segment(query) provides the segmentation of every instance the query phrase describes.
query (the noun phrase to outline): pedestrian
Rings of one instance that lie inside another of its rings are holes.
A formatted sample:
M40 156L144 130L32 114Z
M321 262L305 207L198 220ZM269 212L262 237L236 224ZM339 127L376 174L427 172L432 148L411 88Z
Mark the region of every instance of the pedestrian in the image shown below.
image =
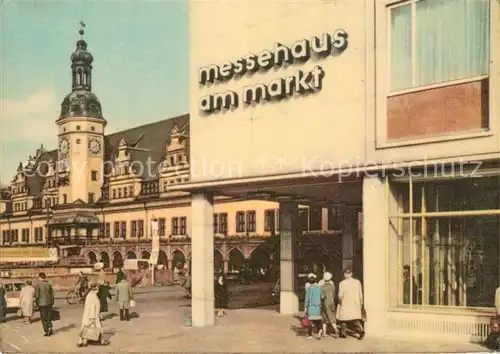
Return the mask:
M98 290L98 296L100 300L100 316L101 322L103 319L102 314L108 312L108 303L107 301L112 299L112 297L110 293L110 286L108 281L105 280L99 285Z
M124 275L122 280L116 285L116 301L118 302L120 314L120 321L130 321L130 303L133 298L132 289L131 285L127 280L126 274Z
M337 336L338 332L335 315L336 315L336 288L334 283L332 280L332 274L326 271L323 276L323 281L324 283L321 288L322 292L322 306L323 328L323 336L326 336L329 325L330 325Z
M77 345L78 347L87 346L89 341L95 341L102 345L106 345L110 343L104 339L103 332L103 327L99 317L101 304L98 295L98 283L92 282L89 287L89 290L86 296L85 301L81 327L79 338Z
M52 323L52 316L54 301L54 293L52 285L47 281L45 273L41 272L39 275L39 282L35 289L35 302L39 310L43 329L46 336L50 336L53 334Z
M305 302L304 307L307 317L312 324L307 328L308 334L307 339L311 339L313 335L313 324L318 331L317 335L315 336L317 339L321 339L323 330L322 327L321 304L321 288L317 282L317 278L315 274L312 273L308 275L308 279L311 285L306 289Z
M117 273L116 278L116 284L117 284L123 279L125 275L121 267Z
M20 304L21 314L24 318L26 324L30 324L33 313L34 302L35 294L35 289L32 285L32 280L27 280L25 285L22 289L20 293Z
M362 340L365 335L364 328L362 322L363 295L361 282L353 277L352 269L348 268L344 272L344 280L341 281L339 285L339 292L338 296L339 300L339 314L338 318L341 323L340 336L342 338L346 338L347 325L352 325L358 334L358 339Z
M3 283L0 283L0 323L2 323L6 322L6 312L7 306L5 297L6 295L6 290Z
M305 292L310 287L313 281L316 282L317 282L317 279L315 274L314 273L310 273L307 278L307 280L305 284Z
M219 275L216 282L214 287L215 291L215 307L217 310L217 317L224 317L224 309L227 309L228 305L228 290L226 280L223 275Z

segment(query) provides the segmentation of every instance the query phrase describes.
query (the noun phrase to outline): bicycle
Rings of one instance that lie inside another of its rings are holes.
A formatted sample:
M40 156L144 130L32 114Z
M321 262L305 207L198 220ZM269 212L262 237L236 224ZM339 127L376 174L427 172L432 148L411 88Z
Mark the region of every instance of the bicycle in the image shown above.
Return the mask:
M71 290L67 293L66 298L66 300L69 305L73 305L79 302L79 303L83 304L84 302L84 297L81 297L79 291L77 290Z

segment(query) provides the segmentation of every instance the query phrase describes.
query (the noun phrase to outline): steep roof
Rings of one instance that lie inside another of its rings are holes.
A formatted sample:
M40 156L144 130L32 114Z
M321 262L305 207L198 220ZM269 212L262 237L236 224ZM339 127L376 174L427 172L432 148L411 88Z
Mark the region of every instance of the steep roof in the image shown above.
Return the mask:
M176 125L180 130L188 129L189 114L175 117L152 123L118 132L105 137L105 146L104 161L112 161L114 165L120 141L123 137L129 146L129 150L131 154L131 161L135 161L139 165L146 167L149 158L151 161L151 169L154 170L163 159L165 155L165 149L166 145L170 140L170 135L172 128ZM143 168L141 176L146 180L154 179L157 176L152 176L148 173L147 168ZM105 171L105 175L109 175L109 171ZM106 167L111 167L106 164ZM189 151L187 153L189 157Z
M104 161L111 161L114 163L117 155L118 147L120 141L123 137L127 143L132 146L129 150L131 154L131 161L138 161L137 165L147 166L146 165L149 158L154 169L164 158L166 145L170 140L170 135L172 128L176 125L181 131L185 131L189 135L189 114L179 116L170 118L156 122L132 128L105 136L104 143ZM38 170L42 173L36 173L32 176L27 177L26 183L28 188L28 195L36 197L41 195L45 181L45 174L47 166L47 162L51 160L57 162L58 154L57 150L41 151L33 165L34 171ZM150 176L146 168L144 168L141 176L146 180L150 180L155 178L155 176ZM109 169L111 164L105 164L108 170L103 172L109 175ZM2 195L7 196L7 191L3 191ZM108 183L105 179L104 184ZM189 157L189 150L187 154Z

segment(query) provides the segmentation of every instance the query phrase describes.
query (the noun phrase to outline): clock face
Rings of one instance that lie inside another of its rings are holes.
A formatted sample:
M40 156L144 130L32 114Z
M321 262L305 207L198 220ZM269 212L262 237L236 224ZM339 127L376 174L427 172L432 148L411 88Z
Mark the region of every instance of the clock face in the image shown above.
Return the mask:
M101 153L101 144L99 140L95 138L90 138L88 142L88 149L90 153L96 155Z
M69 144L67 139L63 138L62 138L59 143L59 152L60 156L67 156L69 151Z

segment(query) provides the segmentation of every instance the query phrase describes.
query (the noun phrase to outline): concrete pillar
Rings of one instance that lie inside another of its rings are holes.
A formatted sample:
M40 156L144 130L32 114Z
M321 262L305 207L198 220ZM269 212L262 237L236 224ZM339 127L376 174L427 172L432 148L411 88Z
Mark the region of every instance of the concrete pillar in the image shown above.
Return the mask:
M296 282L296 264L298 225L299 217L298 208L298 204L294 203L280 203L280 208L279 212L280 218L280 303L280 313L290 315L298 314L299 309L298 289Z
M191 243L192 305L192 323L194 327L203 327L215 324L214 307L214 248L213 215L214 211L213 202L213 196L207 193L199 192L191 195L191 214L192 236Z
M357 230L358 212L359 208L351 207L342 207L342 220L343 224L342 229L342 245L343 269L348 268L346 267L353 268L354 247L357 236Z
M368 334L383 334L386 330L386 324L385 320L388 301L388 277L389 269L387 269L388 259L387 249L389 233L389 211L388 213L389 202L386 197L386 187L384 181L377 177L365 177L363 181L363 237L364 241L363 248L364 296L365 307L369 318L365 325Z

